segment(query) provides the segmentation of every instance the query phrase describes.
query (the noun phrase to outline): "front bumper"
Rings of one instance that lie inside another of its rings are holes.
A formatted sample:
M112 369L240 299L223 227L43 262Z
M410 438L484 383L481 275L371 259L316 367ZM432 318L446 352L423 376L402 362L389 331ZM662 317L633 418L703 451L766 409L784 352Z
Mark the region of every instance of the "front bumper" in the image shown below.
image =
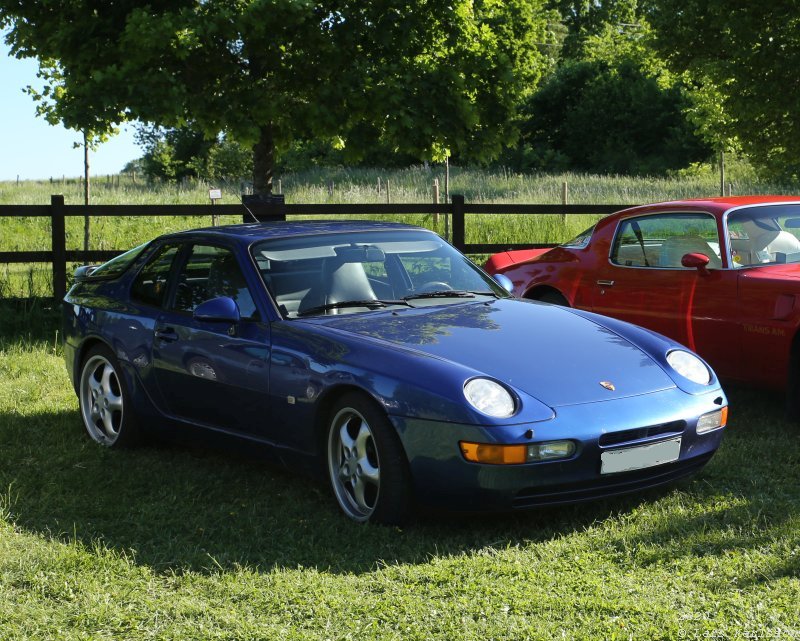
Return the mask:
M399 434L408 457L417 500L423 504L460 511L510 510L591 500L639 491L671 482L699 471L711 458L723 439L724 427L698 436L696 430L697 418L728 403L720 389L700 396L690 396L678 388L624 399L557 408L555 419L543 422L500 427L489 427L394 417L390 417ZM578 448L570 459L514 465L490 465L467 462L460 452L459 441L506 444L528 443L573 439ZM663 441L681 436L680 457L673 462L615 474L601 474L601 453L608 451ZM652 428L648 436L642 428Z

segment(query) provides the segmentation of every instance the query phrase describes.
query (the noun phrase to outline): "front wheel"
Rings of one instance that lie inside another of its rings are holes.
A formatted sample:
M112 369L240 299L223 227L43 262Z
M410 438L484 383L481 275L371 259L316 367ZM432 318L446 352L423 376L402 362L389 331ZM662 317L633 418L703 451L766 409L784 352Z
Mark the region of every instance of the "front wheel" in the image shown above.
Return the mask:
M332 489L339 506L348 517L358 522L373 522L389 524L400 524L408 517L411 505L410 477L404 453L398 438L384 413L370 400L357 393L348 393L333 407L328 428L327 449L327 468Z
M79 387L79 402L81 416L88 435L96 442L109 447L127 447L136 444L139 439L139 431L132 409L129 395L122 376L119 363L109 348L103 345L97 345L88 351L82 365Z

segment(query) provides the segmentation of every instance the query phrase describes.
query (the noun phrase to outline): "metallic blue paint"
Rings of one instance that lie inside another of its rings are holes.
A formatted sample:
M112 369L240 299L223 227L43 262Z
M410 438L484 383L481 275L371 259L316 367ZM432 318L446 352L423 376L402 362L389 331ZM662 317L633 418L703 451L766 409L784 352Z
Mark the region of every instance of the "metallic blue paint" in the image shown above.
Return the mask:
M629 324L585 312L528 301L480 296L456 301L433 299L413 301L414 305L335 315L283 319L262 281L248 248L266 238L366 231L417 230L407 225L367 222L302 222L231 226L172 234L156 240L116 279L86 279L74 285L64 300L65 359L73 385L77 382L83 353L96 340L108 344L120 361L137 413L174 425L194 425L273 445L285 454L321 457L319 429L330 401L345 390L359 389L382 407L402 440L419 501L460 509L508 509L610 496L668 482L701 468L721 443L723 428L700 436L694 430L699 416L728 404L715 376L707 387L683 379L665 362L668 351L682 347L667 338ZM231 299L220 298L201 304L193 315L139 304L129 297L130 286L140 269L163 243L201 242L223 245L235 253L262 320L240 320ZM682 428L680 461L639 471L601 476L598 468L603 434L630 432L632 440L615 444L616 448L666 439L664 433L644 437L639 429L664 425ZM505 466L470 464L460 455L459 440L507 445L561 439L575 440L578 451L568 460ZM507 420L485 416L465 401L463 383L479 375L501 382L516 399L518 411ZM606 390L599 382L612 381L616 391Z

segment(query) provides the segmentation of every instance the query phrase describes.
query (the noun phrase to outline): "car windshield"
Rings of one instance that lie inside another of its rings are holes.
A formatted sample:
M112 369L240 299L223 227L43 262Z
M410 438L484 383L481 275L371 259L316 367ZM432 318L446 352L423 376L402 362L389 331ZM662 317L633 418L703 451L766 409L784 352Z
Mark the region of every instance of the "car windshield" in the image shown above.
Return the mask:
M382 230L348 233L332 233L267 240L253 246L253 255L264 282L284 317L293 317L361 312L388 308L417 307L457 303L480 297L507 297L507 292L460 253L435 234L422 230Z
M800 263L800 205L792 204L773 205L741 208L733 211L728 215L727 224L731 255L731 264L735 267L745 267L769 264Z

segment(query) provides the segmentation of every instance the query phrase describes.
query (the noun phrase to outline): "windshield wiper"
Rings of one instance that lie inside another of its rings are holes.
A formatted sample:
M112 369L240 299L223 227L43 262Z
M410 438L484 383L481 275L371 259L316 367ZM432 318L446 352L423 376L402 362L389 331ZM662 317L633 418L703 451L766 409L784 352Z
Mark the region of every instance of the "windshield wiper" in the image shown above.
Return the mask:
M461 298L473 298L476 296L490 296L497 299L502 297L495 292L488 290L472 290L468 291L462 290L438 290L431 292L423 292L415 294L411 294L402 298L406 301L413 299L436 298L446 298L450 297Z
M452 297L459 298L474 298L475 294L471 292L462 290L436 290L438 291L422 292L408 295L403 297L404 302L415 299L434 298L448 298Z
M365 300L349 300L329 303L312 307L297 313L298 317L324 312L334 309L357 307L382 308L392 305L410 306L406 300L388 300L369 299Z

